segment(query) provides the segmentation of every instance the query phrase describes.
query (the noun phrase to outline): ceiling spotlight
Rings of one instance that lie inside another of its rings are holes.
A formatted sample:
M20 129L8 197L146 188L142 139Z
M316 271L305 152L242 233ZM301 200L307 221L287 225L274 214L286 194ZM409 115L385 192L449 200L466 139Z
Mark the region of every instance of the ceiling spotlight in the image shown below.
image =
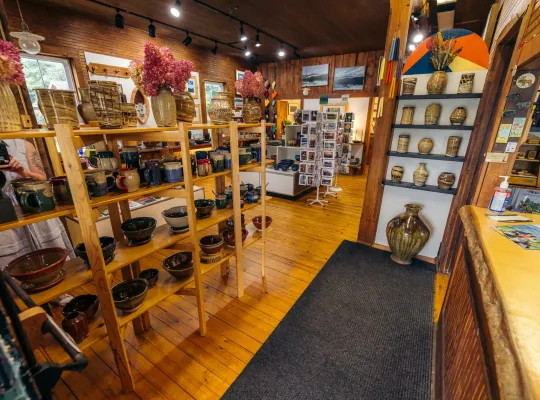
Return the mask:
M153 22L154 21L150 20L150 23L148 27L148 33L151 38L155 38L156 36L156 28L153 24Z
M176 0L174 5L170 8L170 11L173 16L177 18L180 17L180 7L181 3L180 0Z
M216 53L217 55L218 45L216 41L215 44L214 48L211 49L211 53L215 55Z
M423 34L419 33L418 33L414 36L413 41L415 43L420 43L423 39L424 38Z
M244 47L244 53L246 57L250 56L251 54L251 53L248 48L247 45L247 43Z
M246 41L248 39L246 35L245 34L243 27L243 23L241 23L240 30L240 40L242 41Z
M409 48L410 51L414 51L416 49L416 45L412 44L410 44L408 48Z
M257 30L256 37L256 41L255 45L256 47L260 47L261 45L260 40L259 33Z
M300 59L301 58L299 53L298 53L296 49L295 48L293 54L296 59Z
M285 56L285 52L284 50L283 43L281 43L280 49L278 53L279 56L281 57Z
M183 41L183 43L186 47L190 45L193 39L192 38L189 33L190 32L186 32L187 34L186 38Z
M118 9L116 9L117 13L115 17L115 26L120 29L124 29L124 19L122 15L120 14L120 10Z

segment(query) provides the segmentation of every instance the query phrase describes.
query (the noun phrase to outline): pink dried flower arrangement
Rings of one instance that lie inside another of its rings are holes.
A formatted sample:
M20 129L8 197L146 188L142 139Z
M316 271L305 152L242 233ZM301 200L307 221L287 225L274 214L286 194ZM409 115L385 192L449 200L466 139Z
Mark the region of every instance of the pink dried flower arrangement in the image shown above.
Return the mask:
M130 62L130 73L133 80L136 85L143 88L145 93L150 96L156 96L159 92L160 88L170 88L173 92L182 93L185 91L186 83L190 79L193 68L193 62L186 60L175 60L171 50L165 47L161 48L149 42L145 46L145 51L144 62L134 61Z
M24 74L19 52L11 42L0 40L0 78L11 84L22 85L24 82Z
M243 98L248 98L255 97L259 98L263 96L264 90L264 78L260 72L253 73L250 71L246 70L242 79L235 82L235 86L236 90L240 93Z

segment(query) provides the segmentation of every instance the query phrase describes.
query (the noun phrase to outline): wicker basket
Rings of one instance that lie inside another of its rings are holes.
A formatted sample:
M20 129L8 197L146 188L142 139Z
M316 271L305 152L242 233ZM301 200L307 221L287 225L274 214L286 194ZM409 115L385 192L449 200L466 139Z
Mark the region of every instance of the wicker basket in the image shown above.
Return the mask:
M426 108L425 117L425 125L437 125L441 112L441 104L433 103Z
M416 83L417 83L417 78L413 77L403 78L402 95L414 95Z
M474 78L475 74L473 73L468 73L466 74L462 74L459 85L458 89L458 93L461 94L472 93L473 89Z
M244 123L252 124L260 122L261 116L261 109L255 98L248 98L245 102L243 108L242 115Z
M153 115L155 120L158 127L172 127L176 125L176 121L177 117L176 112L176 104L174 96L171 89L167 87L161 87L159 90L158 95L151 97L151 106Z
M192 97L187 91L182 94L175 94L176 110L176 117L177 121L179 121L191 123L193 120L196 114L194 101Z
M20 120L20 116L16 101L9 84L5 80L0 80L0 132L15 132L21 130Z
M97 81L90 81L89 90L90 88L90 98L99 123L100 128L105 129L118 129L122 127L121 96L121 87L116 82L104 81Z
M413 123L415 108L414 106L406 106L408 107L403 107L401 121L400 123L409 125Z
M122 125L125 127L136 127L137 125L137 115L136 111L135 104L131 103L123 103L121 104L122 116Z
M208 112L213 124L219 125L223 125L228 124L231 120L233 114L231 100L228 92L220 92L211 99L211 103Z
M68 90L46 89L34 89L37 95L39 108L45 118L48 130L53 130L55 124L70 124L73 129L80 129L75 99L75 92Z
M432 75L428 81L427 88L428 94L442 94L446 88L447 82L447 77L445 71L434 71Z

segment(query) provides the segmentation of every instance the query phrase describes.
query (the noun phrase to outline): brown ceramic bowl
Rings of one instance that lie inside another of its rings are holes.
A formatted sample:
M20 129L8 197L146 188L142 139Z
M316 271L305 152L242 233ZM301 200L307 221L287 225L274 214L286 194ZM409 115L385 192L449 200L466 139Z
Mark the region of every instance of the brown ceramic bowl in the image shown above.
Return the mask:
M170 274L177 279L180 280L186 279L192 275L194 270L191 252L178 252L164 259L162 263L162 267Z
M224 241L222 237L218 235L209 235L204 237L199 240L199 244L202 251L206 254L214 254L219 253L222 248L224 244Z
M99 300L97 296L92 294L87 294L74 297L71 301L66 304L62 310L62 314L66 317L70 314L77 311L85 314L88 321L92 321L98 309L99 305Z
M146 280L147 284L148 284L148 288L154 287L156 284L158 280L159 276L159 272L157 269L151 268L152 269L147 269L140 272L138 278Z
M145 279L131 279L122 282L112 287L112 295L116 308L126 312L132 312L139 308L148 293L148 285Z
M226 244L231 247L235 247L235 236L234 229L229 228L229 229L224 230L222 233L223 238ZM242 241L243 243L246 239L249 233L246 229L242 229Z
M48 248L31 252L13 260L6 266L5 271L11 276L21 282L27 283L38 287L46 285L56 279L59 272L65 263L68 253L66 249L62 248Z
M257 216L253 218L252 221L256 228L260 231L262 230L262 216ZM272 221L272 219L270 216L266 216L266 228L267 228L271 225Z

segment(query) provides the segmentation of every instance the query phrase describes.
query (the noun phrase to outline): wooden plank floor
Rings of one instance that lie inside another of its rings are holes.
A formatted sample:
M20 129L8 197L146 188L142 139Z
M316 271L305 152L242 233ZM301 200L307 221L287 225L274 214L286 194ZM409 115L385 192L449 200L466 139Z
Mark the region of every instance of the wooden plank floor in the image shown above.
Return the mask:
M204 275L206 311L208 318L208 333L205 338L198 334L197 310L194 297L174 295L150 311L153 330L136 337L130 325L126 335L126 346L136 384L135 394L123 395L112 354L105 339L85 351L90 361L85 373L65 373L54 391L57 399L190 399L218 399L226 391L335 250L342 240L356 240L366 181L366 176L339 176L339 184L344 191L324 209L319 206L308 207L303 199L294 202L278 199L268 202L267 212L273 219L273 231L268 235L267 252L267 278L263 282L260 277L260 248L257 243L246 250L244 264L246 289L243 298L236 298L236 273L233 258L229 278L223 282L218 268ZM142 266L161 268L159 263L170 251L163 250L141 261ZM246 212L247 221L257 214L257 210ZM92 286L88 285L80 290L92 291ZM207 187L207 197L211 192L211 187Z

